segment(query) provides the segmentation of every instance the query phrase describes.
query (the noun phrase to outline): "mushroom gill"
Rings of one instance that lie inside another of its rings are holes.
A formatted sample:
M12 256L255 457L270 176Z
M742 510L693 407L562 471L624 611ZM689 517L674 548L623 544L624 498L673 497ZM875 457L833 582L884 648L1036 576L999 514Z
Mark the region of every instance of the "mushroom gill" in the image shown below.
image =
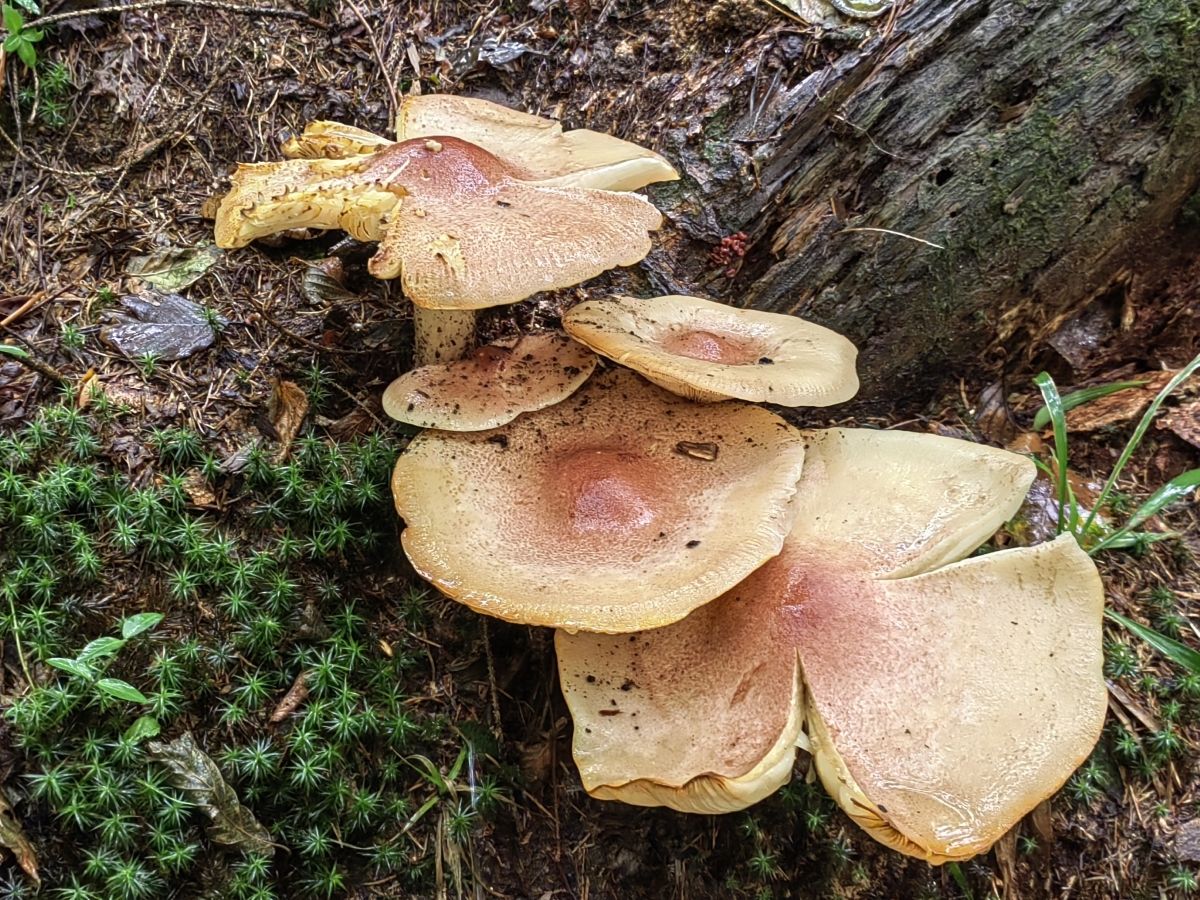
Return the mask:
M564 403L523 415L504 427L473 433L425 432L414 439L395 465L393 488L397 509L407 526L401 540L415 568L443 592L481 612L512 621L586 631L627 632L669 624L721 594L778 552L792 521L790 503L805 455L799 433L774 414L742 403L706 408L657 389L627 371L613 370L595 377Z

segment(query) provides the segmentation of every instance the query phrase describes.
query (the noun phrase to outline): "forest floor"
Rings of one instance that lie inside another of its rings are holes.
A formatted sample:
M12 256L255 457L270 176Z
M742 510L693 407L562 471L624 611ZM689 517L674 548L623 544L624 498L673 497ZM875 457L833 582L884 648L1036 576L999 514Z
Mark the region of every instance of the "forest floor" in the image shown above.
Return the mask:
M1100 746L1077 775L992 852L956 869L931 867L873 844L806 778L803 752L792 785L745 813L711 818L601 803L585 795L570 757L570 718L559 694L550 632L487 621L422 586L401 554L386 479L412 431L382 416L380 392L410 362L411 320L396 286L368 278L361 245L330 252L338 236L215 252L206 207L236 162L276 158L282 141L312 119L336 119L385 134L399 91L468 92L654 145L661 112L637 102L638 86L673 80L742 42L792 42L784 78L802 77L843 46L758 4L552 0L530 4L313 2L276 16L250 7L138 5L119 14L87 12L68 0L45 12L75 12L37 42L38 77L10 55L3 81L0 163L0 340L27 351L40 369L0 356L0 845L36 856L44 897L442 897L566 898L845 897L1156 897L1196 892L1200 839L1196 754L1200 732L1200 674L1186 672L1116 627L1105 626L1111 714ZM1019 371L946 371L943 392L856 417L856 407L790 417L807 426L858 424L943 433L1048 453L1030 424L1040 403L1030 377L1047 367L1064 390L1178 369L1200 344L1200 222L1184 223L1169 245L1146 250L1141 268L1046 348L1026 348ZM1112 608L1194 645L1200 608L1200 512L1189 500L1147 526L1180 537L1098 557ZM1195 389L1170 403L1118 484L1125 509L1200 460ZM1083 492L1103 480L1150 395L1145 386L1080 409L1072 423L1072 469ZM213 341L175 361L120 325L123 297L171 288L197 307L175 337ZM482 317L485 335L552 325L561 306L616 284L647 290L637 269ZM0 853L0 899L37 894L11 853ZM1046 505L1031 505L999 541L1043 539L1047 528ZM663 244L701 269L711 246L668 230ZM169 745L200 791L177 788L160 760ZM125 643L89 646L142 613ZM75 674L46 662L76 659Z

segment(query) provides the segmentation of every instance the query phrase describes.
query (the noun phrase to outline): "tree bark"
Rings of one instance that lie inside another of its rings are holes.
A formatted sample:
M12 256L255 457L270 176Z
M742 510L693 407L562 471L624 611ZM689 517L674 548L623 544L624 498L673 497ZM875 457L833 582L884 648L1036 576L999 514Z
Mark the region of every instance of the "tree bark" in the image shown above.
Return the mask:
M743 47L697 78L681 79L663 105L693 124L666 127L666 153L683 164L684 181L653 193L682 231L710 244L722 233L746 231L752 248L732 284L705 273L702 253L677 266L656 255L650 265L670 288L698 282L735 303L804 316L844 332L860 346L864 397L880 401L920 395L985 351L1036 345L1105 286L1191 203L1200 180L1200 0L1077 0L1071 1L924 0L899 13L890 27L789 87L772 78L764 62L787 50L785 32Z

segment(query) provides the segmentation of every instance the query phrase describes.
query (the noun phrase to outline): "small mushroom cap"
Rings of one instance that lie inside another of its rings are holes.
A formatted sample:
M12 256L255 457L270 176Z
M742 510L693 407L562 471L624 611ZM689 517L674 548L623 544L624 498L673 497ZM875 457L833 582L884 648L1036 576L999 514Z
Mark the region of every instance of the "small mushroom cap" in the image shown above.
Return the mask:
M966 859L985 851L1040 802L1057 791L1093 748L1102 730L1107 698L1102 669L1103 588L1093 562L1069 534L1045 545L993 553L910 578L845 584L836 604L824 600L795 607L795 629L808 692L806 720L819 777L833 798L858 824L887 846L934 863Z
M390 417L420 427L459 431L480 431L508 423L522 413L550 406L570 396L589 378L598 360L588 349L559 333L543 333L483 346L465 359L448 364L420 367L397 378L383 393L383 408Z
M853 344L837 333L794 316L740 309L695 297L671 295L645 299L616 295L580 303L563 315L563 327L573 337L603 355L637 371L668 390L696 400L720 400L732 398L790 406L827 406L850 399L859 390L855 366L857 351Z
M786 636L772 633L780 623L771 610L760 616L756 597L745 596L737 589L699 608L675 625L633 635L555 632L561 689L575 723L573 754L584 788L595 798L697 813L721 813L739 810L767 797L790 779L803 719L803 697L796 657ZM753 573L742 585L752 589L758 580Z
M804 458L801 435L776 415L744 403L711 408L685 402L620 369L597 375L564 403L521 416L507 426L484 432L457 433L428 431L415 438L396 463L392 484L398 512L407 524L401 541L416 570L445 593L479 611L510 621L588 631L629 632L669 624L724 592L778 552L792 521L790 506Z
M216 238L220 247L240 247L259 237L295 228L342 228L361 240L381 241L367 268L379 279L400 277L406 296L426 308L473 309L518 302L537 292L572 286L616 266L633 265L651 249L649 232L661 226L661 213L639 195L578 188L546 187L519 180L510 166L481 148L453 137L396 143L368 155L337 159L300 159L240 166L217 213Z
M301 134L294 136L284 143L282 150L286 158L317 158L340 159L367 154L396 143L384 137L356 127L332 121L314 121L306 126Z
M738 810L779 783L780 748L796 744L795 720L803 721L822 781L842 807L879 841L932 862L966 858L987 848L1028 810L1055 791L1095 744L1103 717L1106 693L1101 671L1102 589L1094 565L1069 535L1048 544L959 561L1017 508L1030 479L1005 461L1015 454L930 435L837 430L808 432L808 450L795 504L799 512L782 551L726 594L675 624L633 636L557 634L560 682L575 722L574 751L586 789L595 796L699 812ZM937 498L890 519L898 501L924 494ZM941 515L937 503L967 497L965 510ZM969 501L975 493L991 498L990 505ZM973 535L969 540L949 540L950 532Z
M678 180L678 173L663 157L637 145L606 134L583 129L564 133L560 123L479 99L438 94L406 97L402 102L397 118L398 137L402 140L442 135L452 135L482 147L516 167L522 179L533 181L555 180L559 185L621 191L635 190L655 182Z

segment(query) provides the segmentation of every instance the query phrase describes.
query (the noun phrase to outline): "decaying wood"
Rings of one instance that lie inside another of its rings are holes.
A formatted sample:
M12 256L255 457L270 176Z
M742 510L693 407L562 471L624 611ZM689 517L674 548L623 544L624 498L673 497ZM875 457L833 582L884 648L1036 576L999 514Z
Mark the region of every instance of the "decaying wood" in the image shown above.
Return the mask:
M1119 270L1171 224L1200 181L1200 7L1196 0L1079 0L1073 3L952 0L914 4L862 45L790 86L770 66L787 52L785 31L744 46L697 78L679 79L664 102L666 152L684 165L685 182L655 195L685 232L708 243L736 230L750 234L750 251L734 283L659 262L662 279L684 285L709 282L709 292L759 308L800 314L848 333L862 347L863 396L881 399L918 391L987 348L1038 347L1063 319L1111 281Z

